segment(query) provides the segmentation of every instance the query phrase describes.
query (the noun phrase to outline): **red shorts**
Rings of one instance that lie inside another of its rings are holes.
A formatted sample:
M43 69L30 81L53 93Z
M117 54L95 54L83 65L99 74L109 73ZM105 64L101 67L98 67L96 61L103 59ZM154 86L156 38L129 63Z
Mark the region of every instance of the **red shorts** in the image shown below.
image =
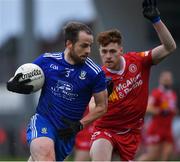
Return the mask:
M122 131L126 133L120 134L118 134L105 129L103 129L95 128L91 140L91 144L96 140L102 138L106 139L111 142L112 146L113 146L113 150L120 155L121 160L124 161L133 160L140 142L141 136L140 132L134 132L133 130L125 131L124 130Z
M146 134L145 135L145 142L147 145L151 144L155 144L160 143L166 141L164 142L168 142L173 143L173 137L171 129L163 129L160 127L158 127L154 126L156 127L151 127L148 129Z
M86 150L84 151L89 150L90 150L90 146L91 138L93 131L93 127L91 126L89 126L85 128L81 131L79 132L78 133L75 140L75 148L81 150Z

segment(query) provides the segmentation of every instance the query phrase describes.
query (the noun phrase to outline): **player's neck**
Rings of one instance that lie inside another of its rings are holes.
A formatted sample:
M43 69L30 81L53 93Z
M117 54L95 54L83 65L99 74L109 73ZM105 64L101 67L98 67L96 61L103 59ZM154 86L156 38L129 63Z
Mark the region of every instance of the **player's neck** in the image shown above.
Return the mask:
M120 63L119 67L119 71L125 72L124 71L126 63L126 62L123 56L120 56L119 61L120 59L119 63Z
M73 59L71 59L71 57L69 55L69 50L66 48L64 52L64 58L66 62L72 65L76 64L75 63Z
M120 75L124 73L122 72L124 72L126 63L124 57L121 56L119 61L119 65L114 69L108 69L108 68L106 69L112 73L115 73Z

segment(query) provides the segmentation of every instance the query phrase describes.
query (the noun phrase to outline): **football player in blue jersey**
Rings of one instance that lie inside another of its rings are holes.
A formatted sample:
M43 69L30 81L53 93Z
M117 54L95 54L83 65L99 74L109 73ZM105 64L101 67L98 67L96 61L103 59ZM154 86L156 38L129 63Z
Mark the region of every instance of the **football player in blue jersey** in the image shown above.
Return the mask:
M86 25L76 22L70 22L64 27L65 35L65 49L63 52L55 53L46 53L37 58L33 63L34 63L41 67L45 76L45 82L42 89L35 115L33 115L27 129L27 139L30 146L30 151L31 155L28 161L63 161L71 152L73 147L76 134L84 127L104 114L107 110L107 94L105 76L101 68L97 65L88 57L91 51L91 45L93 42L93 37L91 29ZM24 81L18 81L23 74L18 74L7 83L7 89L10 91L23 94L27 94L31 93L33 88L32 85L28 85L25 83L30 82L30 78ZM90 100L91 96L94 96L96 108L91 111L84 117L82 117L85 110Z

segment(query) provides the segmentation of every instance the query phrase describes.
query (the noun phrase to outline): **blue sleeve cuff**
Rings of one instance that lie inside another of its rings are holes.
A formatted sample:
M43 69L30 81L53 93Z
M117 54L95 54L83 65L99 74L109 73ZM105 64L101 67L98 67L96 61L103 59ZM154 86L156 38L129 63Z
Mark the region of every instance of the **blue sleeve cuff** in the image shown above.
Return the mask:
M157 17L152 20L152 23L154 24L160 21L161 20L159 16Z

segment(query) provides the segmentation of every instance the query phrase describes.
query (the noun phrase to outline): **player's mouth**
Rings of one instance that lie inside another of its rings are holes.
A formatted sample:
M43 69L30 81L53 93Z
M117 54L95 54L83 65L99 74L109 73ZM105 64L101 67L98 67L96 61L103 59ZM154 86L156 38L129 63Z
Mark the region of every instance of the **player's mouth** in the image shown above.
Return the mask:
M106 64L112 64L114 62L112 61L105 61Z
M89 56L85 55L83 55L79 57L83 60L87 60L85 59Z

